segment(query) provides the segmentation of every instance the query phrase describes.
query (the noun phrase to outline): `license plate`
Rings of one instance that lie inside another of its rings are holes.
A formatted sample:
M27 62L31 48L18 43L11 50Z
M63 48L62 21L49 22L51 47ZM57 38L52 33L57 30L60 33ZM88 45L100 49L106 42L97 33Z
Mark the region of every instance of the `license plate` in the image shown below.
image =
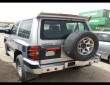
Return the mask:
M47 51L46 54L46 56L55 56L55 52L53 51Z

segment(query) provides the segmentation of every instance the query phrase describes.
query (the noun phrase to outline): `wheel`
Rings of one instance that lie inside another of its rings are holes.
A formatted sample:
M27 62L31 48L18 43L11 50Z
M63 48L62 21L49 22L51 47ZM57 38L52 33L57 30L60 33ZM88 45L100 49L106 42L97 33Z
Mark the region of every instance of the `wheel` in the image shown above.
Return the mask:
M93 57L94 57L94 56L96 53L98 49L99 44L97 36L93 33L89 31L76 31L78 32L74 32L70 34L67 38L64 43L64 51L67 55L68 56L75 60L84 61L85 61Z
M27 81L26 76L25 67L24 69L23 59L22 55L18 55L16 59L16 68L18 77L20 81L25 82Z
M5 42L5 54L9 56L8 52L6 51L9 51L9 48L6 41Z
M100 61L102 60L101 56L100 59L99 57Z
M108 62L110 65L110 57L108 57Z

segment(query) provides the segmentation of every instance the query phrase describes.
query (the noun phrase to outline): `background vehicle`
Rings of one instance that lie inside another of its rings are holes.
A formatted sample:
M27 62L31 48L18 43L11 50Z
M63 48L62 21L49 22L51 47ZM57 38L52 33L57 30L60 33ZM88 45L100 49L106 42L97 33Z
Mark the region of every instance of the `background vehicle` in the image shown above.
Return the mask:
M9 25L8 24L0 23L0 32L4 32L8 27L9 29Z
M110 32L93 32L97 35L99 42L99 46L98 53L102 54L101 55L101 58L107 60L108 60L109 64L110 62Z
M15 63L16 63L16 67L19 79L22 81L26 81L27 79L27 72L28 72L39 75L39 74L51 72L55 71L59 71L67 68L71 68L81 66L89 66L94 63L98 62L100 59L100 54L97 54L98 46L99 45L98 40L95 34L91 32L91 30L88 25L86 21L90 19L90 17L86 17L73 15L62 14L48 13L40 13L37 17L29 19L27 19L17 22L13 25L12 29L10 30L7 29L5 32L6 34L4 38L4 41L6 50L6 54L11 56ZM71 25L70 27L71 24L73 27L73 29L70 29Z

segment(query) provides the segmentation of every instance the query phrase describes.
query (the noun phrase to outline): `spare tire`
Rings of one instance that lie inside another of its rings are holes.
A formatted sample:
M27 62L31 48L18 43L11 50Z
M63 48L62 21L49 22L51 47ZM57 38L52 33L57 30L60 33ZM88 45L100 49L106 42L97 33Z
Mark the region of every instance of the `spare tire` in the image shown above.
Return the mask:
M78 31L71 33L67 38L64 43L64 51L67 55L68 56L75 60L81 61L85 61L93 57L94 57L94 56L96 53L98 49L99 45L98 39L96 35L93 33L89 31Z

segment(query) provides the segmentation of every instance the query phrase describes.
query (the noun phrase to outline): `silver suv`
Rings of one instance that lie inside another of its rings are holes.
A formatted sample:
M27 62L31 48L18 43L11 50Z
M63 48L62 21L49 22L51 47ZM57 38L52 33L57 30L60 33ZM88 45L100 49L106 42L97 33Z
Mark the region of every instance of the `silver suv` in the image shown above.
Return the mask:
M90 66L91 64L96 63L99 61L100 61L100 54L97 54L98 47L99 45L98 40L95 34L91 32L91 30L88 24L87 23L88 20L90 20L90 17L79 16L75 15L64 14L46 13L41 12L37 17L35 17L30 19L26 19L15 23L14 24L11 29L6 29L5 31L4 44L5 42L6 55L7 55L11 56L13 60L16 64L17 74L18 72L18 78L22 81L26 81L27 79L27 73L30 73L38 75L44 73L48 73L50 72L63 70L67 68L80 67L86 66Z

